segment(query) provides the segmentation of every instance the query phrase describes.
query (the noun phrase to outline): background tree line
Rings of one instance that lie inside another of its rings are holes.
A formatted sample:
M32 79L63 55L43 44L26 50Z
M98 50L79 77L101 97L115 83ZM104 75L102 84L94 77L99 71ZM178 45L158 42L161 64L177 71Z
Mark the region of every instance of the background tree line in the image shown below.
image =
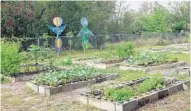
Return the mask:
M128 6L124 6L124 1L119 2L113 1L80 1L82 2L74 1L13 1L1 1L1 31L2 37L8 38L14 36L19 38L30 37L32 38L41 36L46 33L49 35L54 36L54 34L48 29L47 25L52 23L52 17L59 16L63 18L64 24L68 24L67 29L61 34L65 36L67 32L72 32L75 36L80 31L81 27L80 21L81 17L87 17L89 24L89 29L95 34L105 34L103 35L112 34L123 33L136 34L140 34L140 32L157 32L161 33L170 32L176 33L182 30L189 31L190 17L190 3L185 1L183 2L170 2L167 7L162 6L157 2L143 2L143 3L138 11L132 10Z

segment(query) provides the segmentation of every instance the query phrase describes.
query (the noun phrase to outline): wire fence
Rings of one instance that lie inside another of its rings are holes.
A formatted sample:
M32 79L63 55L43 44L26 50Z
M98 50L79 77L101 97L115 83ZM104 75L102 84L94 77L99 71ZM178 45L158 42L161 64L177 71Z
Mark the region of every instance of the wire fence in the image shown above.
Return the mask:
M105 43L116 43L122 41L134 41L138 39L151 39L160 38L166 40L170 40L168 41L175 39L183 39L190 35L187 33L144 33L140 34L117 34L107 35L101 34L93 36L88 38L89 40L90 45L91 43L92 48L96 49L100 49ZM30 45L35 44L41 46L43 46L45 42L46 42L49 48L54 48L55 46L55 38L57 37L53 37L45 38L41 37L27 38L28 37L22 38L13 37L11 38L1 38L1 39L9 41L9 40L14 41L21 41L21 44L22 50L27 50L27 49ZM71 38L67 36L60 36L61 39L63 43L62 48L64 49L68 49L69 47L69 45L68 42L70 38L72 41L72 49L74 49L78 50L82 49L81 40L82 42L81 37L74 36Z

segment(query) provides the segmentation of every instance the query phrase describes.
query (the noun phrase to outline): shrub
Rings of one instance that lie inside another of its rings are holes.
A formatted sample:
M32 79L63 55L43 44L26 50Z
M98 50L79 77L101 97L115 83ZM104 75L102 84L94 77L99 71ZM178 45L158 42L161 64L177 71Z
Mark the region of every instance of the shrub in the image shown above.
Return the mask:
M20 43L16 42L1 42L1 68L2 74L8 75L15 72L19 72L20 69L21 59L22 58L20 54L19 55Z
M130 57L132 54L133 56L134 50L134 43L132 42L126 42L128 43L124 42L122 42L116 46L116 52L118 56L119 57L123 59Z

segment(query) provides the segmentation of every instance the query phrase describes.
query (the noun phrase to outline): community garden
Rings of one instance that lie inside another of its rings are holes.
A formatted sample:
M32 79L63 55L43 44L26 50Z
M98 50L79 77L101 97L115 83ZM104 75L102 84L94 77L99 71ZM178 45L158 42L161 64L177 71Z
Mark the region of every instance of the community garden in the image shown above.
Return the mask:
M112 1L108 2L98 1L80 2L74 1L50 2L52 1L44 2L8 2L1 3L4 8L2 12L3 18L2 26L1 51L1 72L0 76L1 82L1 110L4 111L135 111L186 111L190 110L190 44L187 19L184 19L187 7L186 2L174 2L181 5L180 9L184 23L179 20L172 20L173 25L167 30L164 21L157 20L162 18L167 19L162 17L164 12L166 17L170 13L175 17L177 13L171 13L155 4L154 11L146 16L141 15L140 22L134 21L131 17L138 17L129 11L125 12L123 19L123 23L128 25L126 27L121 24L112 22L103 22L107 25L102 27L99 20L105 20L109 19L106 15L110 16L113 14L110 9L116 7L116 2ZM25 23L24 19L29 20L29 18L34 20L28 21L28 26L26 30L21 28L26 26L18 26ZM69 5L76 7L78 10L70 11L63 7ZM131 29L126 28L132 26L126 21L129 19L132 25L141 24L141 30L139 25ZM26 10L16 13L13 9L20 11L17 5ZM31 12L22 18L17 15L25 15L25 11ZM39 14L37 10L43 8L41 15L37 16ZM45 22L45 18L51 16L49 22ZM73 17L69 13L76 15L72 21L68 20ZM38 25L41 20L43 25L39 26ZM122 33L131 30L133 32ZM57 10L62 8L66 11ZM59 9L50 8L53 6ZM98 17L96 21L93 17ZM34 18L31 16L37 14ZM87 8L90 12L86 12ZM54 11L55 15L51 15ZM61 11L59 14L56 11ZM79 12L74 14L74 11ZM8 16L7 21L5 16ZM33 25L32 21L35 21ZM33 36L39 36L34 38Z

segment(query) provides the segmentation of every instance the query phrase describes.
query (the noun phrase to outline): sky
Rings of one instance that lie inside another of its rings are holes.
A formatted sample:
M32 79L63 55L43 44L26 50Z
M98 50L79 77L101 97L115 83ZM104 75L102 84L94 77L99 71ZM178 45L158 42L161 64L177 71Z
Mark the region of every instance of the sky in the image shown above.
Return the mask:
M135 10L138 11L142 3L144 2L145 0L135 0L134 1L132 0L132 1L126 1L125 5L131 5L129 6L130 9L133 9ZM169 0L156 0L160 4L164 6L167 6L168 3L170 2ZM148 2L148 1L151 1L154 2L154 0L146 0ZM120 1L120 0L117 0ZM173 1L171 0L171 1Z

